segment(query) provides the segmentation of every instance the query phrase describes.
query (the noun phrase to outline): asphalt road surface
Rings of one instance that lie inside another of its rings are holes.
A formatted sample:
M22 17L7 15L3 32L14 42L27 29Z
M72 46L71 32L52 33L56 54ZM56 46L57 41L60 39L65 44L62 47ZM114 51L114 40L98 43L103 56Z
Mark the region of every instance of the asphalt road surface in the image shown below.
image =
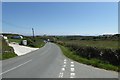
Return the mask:
M2 73L0 75L2 75L3 78L116 78L118 77L118 73L113 71L109 71L92 67L93 66L88 66L74 61L67 58L63 55L61 50L56 44L52 43L47 43L45 46L35 51L34 51L22 56L13 58L6 60L2 61Z

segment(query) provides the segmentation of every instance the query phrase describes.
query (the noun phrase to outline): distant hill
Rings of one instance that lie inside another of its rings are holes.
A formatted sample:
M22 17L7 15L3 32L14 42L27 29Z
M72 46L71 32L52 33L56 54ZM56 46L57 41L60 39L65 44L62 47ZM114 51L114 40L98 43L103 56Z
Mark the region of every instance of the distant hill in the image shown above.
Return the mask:
M106 35L92 36L81 36L77 35L71 36L73 35L69 36L57 36L57 39L60 40L118 40L120 38L120 34L116 34L112 35Z
M9 38L13 36L20 36L18 35L24 36L20 34L16 34L8 33L2 33L3 36L7 36Z

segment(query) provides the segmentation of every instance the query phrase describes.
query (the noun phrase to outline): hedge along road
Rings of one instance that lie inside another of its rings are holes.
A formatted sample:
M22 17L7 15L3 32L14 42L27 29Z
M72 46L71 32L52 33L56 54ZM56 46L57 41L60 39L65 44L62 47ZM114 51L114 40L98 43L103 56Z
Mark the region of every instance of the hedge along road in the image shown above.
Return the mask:
M85 65L71 60L67 58L63 55L61 50L56 44L52 43L47 43L45 46L35 51L34 51L22 56L13 58L7 60L3 60L2 63L2 73L0 75L2 75L3 78L116 78L118 77L118 73L113 71L109 71L92 67L92 66Z

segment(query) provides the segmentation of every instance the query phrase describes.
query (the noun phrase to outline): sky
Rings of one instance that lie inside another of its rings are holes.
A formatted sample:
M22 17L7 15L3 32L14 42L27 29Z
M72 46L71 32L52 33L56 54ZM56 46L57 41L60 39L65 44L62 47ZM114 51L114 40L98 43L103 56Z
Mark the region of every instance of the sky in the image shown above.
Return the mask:
M33 27L35 31L35 35L41 35L45 34L50 35L94 35L109 34L118 33L118 3L116 2L3 2L2 5L2 26L3 32L12 33L17 33L25 35L32 35L32 29Z
M2 0L2 2L119 2L119 0Z

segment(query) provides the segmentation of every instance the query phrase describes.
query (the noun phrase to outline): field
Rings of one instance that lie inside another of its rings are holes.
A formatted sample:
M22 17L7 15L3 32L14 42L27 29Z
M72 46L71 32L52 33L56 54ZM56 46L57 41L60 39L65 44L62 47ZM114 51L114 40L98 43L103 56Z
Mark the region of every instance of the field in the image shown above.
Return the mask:
M72 40L70 41L63 41L67 44L73 44L81 46L85 46L94 47L100 48L113 49L118 49L119 45L118 47L118 41L116 40L100 40L96 41L90 40Z
M90 65L101 68L106 69L117 71L119 71L119 68L118 68L120 64L119 65L120 51L120 46L118 46L118 38L116 37L111 38L113 37L101 38L100 36L99 39L98 39L91 37L86 37L85 35L84 39L78 36L77 37L71 36L69 37L61 37L59 38L58 36L58 40L57 42L60 46L65 56L66 56L72 59L81 63L83 63L89 65Z
M9 42L13 42L20 43L21 41L21 39L13 39L9 38Z

